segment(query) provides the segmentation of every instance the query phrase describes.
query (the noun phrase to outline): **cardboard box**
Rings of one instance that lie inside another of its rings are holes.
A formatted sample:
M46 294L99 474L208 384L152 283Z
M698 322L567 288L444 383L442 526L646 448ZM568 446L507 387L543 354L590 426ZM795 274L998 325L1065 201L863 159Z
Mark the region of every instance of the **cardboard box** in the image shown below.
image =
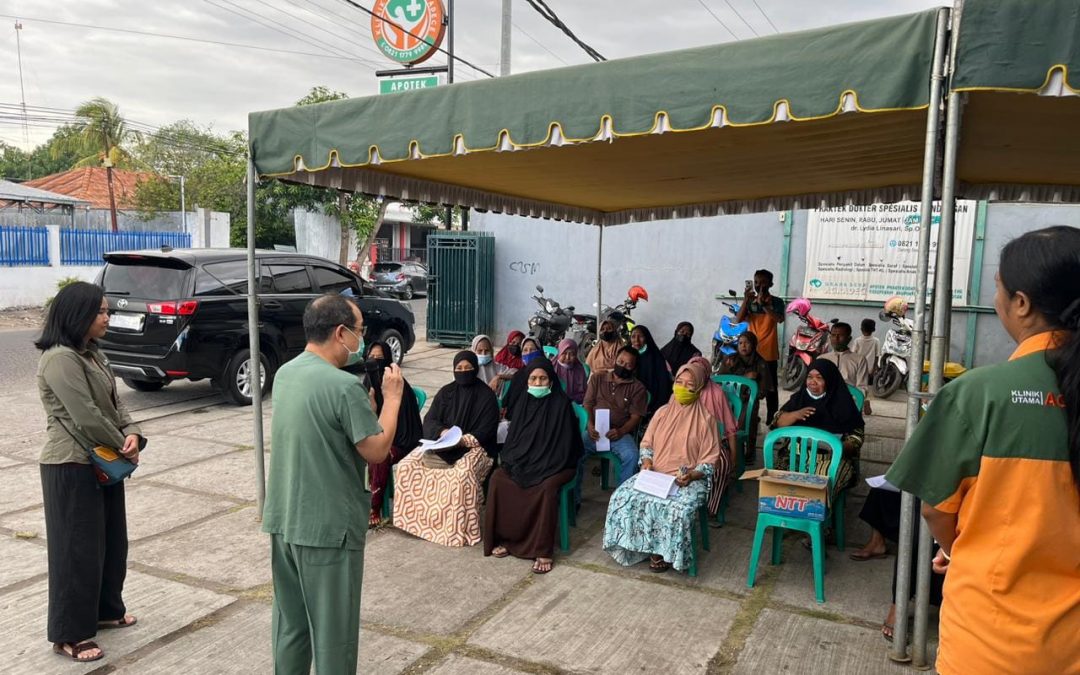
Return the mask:
M785 517L821 521L825 520L828 500L828 480L826 476L770 469L747 470L739 480L757 480L759 484L759 512Z

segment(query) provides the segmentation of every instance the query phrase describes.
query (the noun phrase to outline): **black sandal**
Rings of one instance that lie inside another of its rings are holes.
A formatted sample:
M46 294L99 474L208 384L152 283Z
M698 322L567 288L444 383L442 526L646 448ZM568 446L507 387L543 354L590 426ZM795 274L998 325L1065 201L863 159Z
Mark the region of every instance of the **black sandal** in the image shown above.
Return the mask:
M650 556L650 571L654 573L663 573L667 571L671 568L671 564L665 561L662 557L656 556Z
M98 628L100 630L128 628L137 624L138 620L135 616L126 615L120 619L108 621L98 621ZM128 621L129 616L130 616L130 621Z
M68 657L77 662L92 662L104 658L104 653L94 641L90 640L86 640L78 643L53 643L53 649L54 653ZM80 658L80 654L97 648L99 652L97 656L85 658Z

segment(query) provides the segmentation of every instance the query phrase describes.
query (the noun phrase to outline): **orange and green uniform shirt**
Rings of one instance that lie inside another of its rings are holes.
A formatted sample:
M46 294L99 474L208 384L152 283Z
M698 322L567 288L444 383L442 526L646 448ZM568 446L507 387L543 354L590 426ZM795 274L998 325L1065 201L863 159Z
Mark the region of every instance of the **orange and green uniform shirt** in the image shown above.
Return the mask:
M1058 334L1047 332L1025 339L1008 362L971 371L942 389L887 475L887 480L942 512L958 514L957 534L944 587L944 602L940 614L940 644L936 669L943 674L1051 673L1061 675L1080 673L1080 497L1069 466L1065 404L1054 372L1046 361L1046 350L1053 347Z

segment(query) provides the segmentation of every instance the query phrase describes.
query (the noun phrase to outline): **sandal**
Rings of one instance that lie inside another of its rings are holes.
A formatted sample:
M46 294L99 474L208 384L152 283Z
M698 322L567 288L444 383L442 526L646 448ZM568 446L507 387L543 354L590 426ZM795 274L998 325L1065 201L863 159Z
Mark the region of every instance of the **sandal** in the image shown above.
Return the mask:
M509 551L503 546L497 546L492 551L492 556L496 558L504 558L509 556Z
M881 631L884 638L887 642L893 642L894 636L894 625L887 623L883 623L881 627Z
M532 573L539 575L546 574L553 569L553 560L549 559L544 559L536 558L532 567Z
M873 553L860 549L849 554L849 558L854 561L861 562L879 559L887 558L888 554L887 550L879 553Z
M90 662L102 659L105 655L98 645L93 640L86 640L78 643L53 643L53 649L54 653L66 656L77 662ZM97 650L98 654L95 656L81 658L80 655L91 650Z
M670 563L666 562L661 556L650 556L650 571L656 573L662 573L668 571L671 567Z
M382 524L382 520L379 511L373 509L369 518L369 529L376 529Z
M99 621L98 626L99 630L112 629L117 629L130 627L136 625L138 621L136 617L131 615L126 615L122 618L117 620L105 621Z

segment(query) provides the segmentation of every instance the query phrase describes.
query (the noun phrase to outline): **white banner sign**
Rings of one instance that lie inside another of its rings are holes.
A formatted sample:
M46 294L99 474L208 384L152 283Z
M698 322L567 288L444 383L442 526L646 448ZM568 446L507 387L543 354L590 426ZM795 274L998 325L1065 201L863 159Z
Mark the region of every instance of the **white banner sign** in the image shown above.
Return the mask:
M806 253L806 270L803 293L806 298L860 301L883 301L896 294L914 302L921 215L921 205L916 201L809 211ZM968 304L968 287L977 203L973 201L958 201L956 207L953 271L953 303L960 305ZM940 208L940 203L935 203L932 220L930 266L928 289L932 298Z

